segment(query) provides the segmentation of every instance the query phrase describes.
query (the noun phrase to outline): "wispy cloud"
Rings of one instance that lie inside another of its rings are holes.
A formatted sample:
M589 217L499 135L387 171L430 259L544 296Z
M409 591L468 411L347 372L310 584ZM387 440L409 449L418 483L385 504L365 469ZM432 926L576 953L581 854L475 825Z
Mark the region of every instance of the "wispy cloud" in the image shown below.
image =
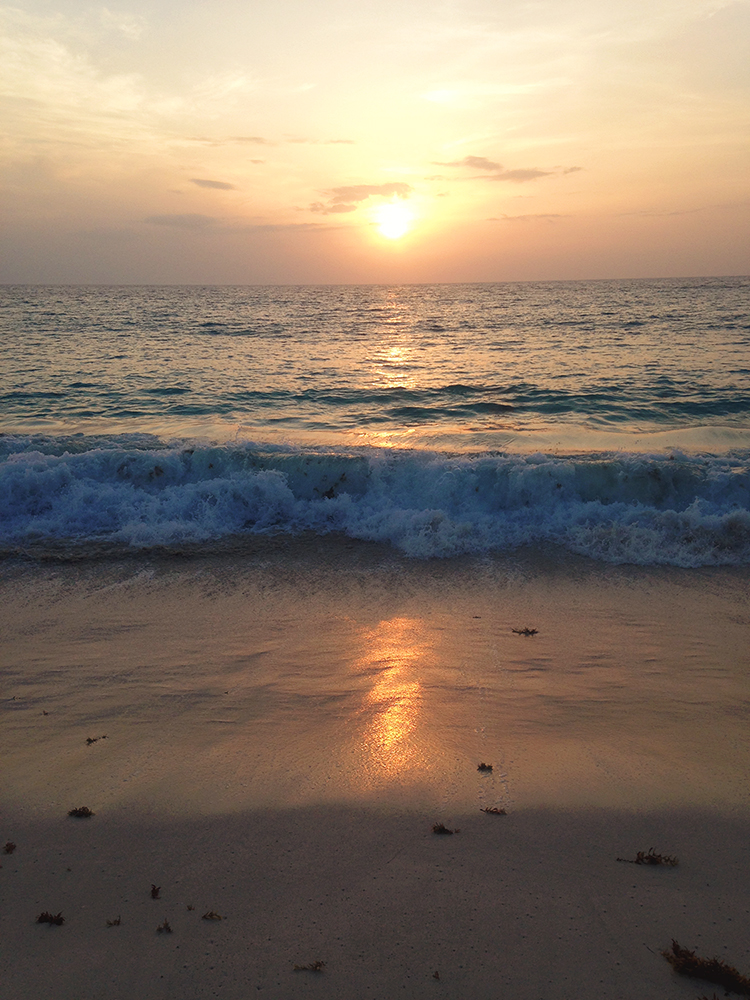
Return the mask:
M568 168L558 167L548 170L544 170L536 167L507 169L500 163L481 156L470 155L458 160L445 162L435 161L435 164L443 167L464 168L481 172L478 176L483 179L495 181L508 181L518 183L524 183L555 174L564 175L582 170L580 166L566 167Z
M557 89L566 85L570 82L564 77L553 77L529 82L463 82L436 88L421 94L422 99L432 103L467 107L492 101L517 99L525 95L534 95L546 90ZM500 34L507 45L508 34Z
M335 227L320 223L276 223L261 221L249 221L238 219L225 219L196 213L148 215L143 221L148 224L175 229L226 235L249 233L266 233L290 231L308 232L325 231Z
M278 146L283 144L300 145L356 145L355 140L339 138L333 139L320 139L305 137L287 137L280 140L274 140L258 135L232 135L221 137L199 136L188 136L188 141L196 142L214 146L218 146L230 144L250 144L272 146Z
M391 197L408 198L414 189L411 185L401 182L392 182L378 185L367 184L335 187L327 191L328 198L326 202L314 202L309 207L309 211L325 214L341 214L355 211L360 203L372 197Z
M129 39L134 41L138 39L146 28L146 22L144 18L133 14L110 11L107 7L102 7L100 14L100 21L105 28L113 29Z
M293 137L285 140L291 144L327 145L356 145L355 140L347 139L327 139L329 140L301 137Z
M480 156L467 156L460 160L444 163L440 163L441 166L464 167L493 172L499 172L503 171L503 166L499 163Z
M199 101L214 102L218 101L225 102L248 94L256 90L257 85L255 80L242 71L223 72L205 77L193 86L193 94Z
M482 171L480 176L486 179L522 183L535 180L541 177L548 176L554 172L537 168L525 168L507 169L500 163L481 156L474 156L470 155L456 161L442 162L436 160L436 165L457 168L466 168L476 171Z
M250 135L252 136L230 136L224 141L228 142L253 144L262 145L276 145L272 141L262 136Z
M149 216L144 221L151 224L182 229L203 230L213 228L217 225L218 221L215 217L194 213L186 213L182 214L162 214Z
M191 182L196 185L203 188L222 190L237 190L236 186L230 183L216 180L197 178L190 178Z
M536 213L532 214L509 215L505 214L500 216L487 218L488 222L521 222L544 221L550 221L568 217L567 215L556 213Z
M242 145L275 146L279 144L265 137L256 135L246 136L241 135L235 136L231 136L215 137L203 135L193 135L185 137L182 141L190 143L195 143L215 148L237 144ZM254 163L265 162L258 160L250 160Z

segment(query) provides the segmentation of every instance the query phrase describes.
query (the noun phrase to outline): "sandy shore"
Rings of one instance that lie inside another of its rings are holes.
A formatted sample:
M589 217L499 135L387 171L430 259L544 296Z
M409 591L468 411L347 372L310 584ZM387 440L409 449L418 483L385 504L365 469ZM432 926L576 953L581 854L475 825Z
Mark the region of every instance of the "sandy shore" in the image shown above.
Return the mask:
M0 585L3 622L3 765L0 840L18 845L0 860L2 979L9 997L101 998L404 997L696 999L714 988L675 975L659 953L673 939L750 973L750 759L749 596L743 572L617 569L564 558L415 564L369 546L269 547L241 560L125 560L116 564L5 564ZM617 863L652 847L680 858L675 868ZM35 924L43 909L66 917L61 927ZM68 809L83 804L95 811L90 819L69 818ZM436 821L461 832L450 837L432 834ZM322 973L293 970L316 960L327 963ZM529 626L539 633L524 638L511 630ZM166 919L173 933L156 933Z

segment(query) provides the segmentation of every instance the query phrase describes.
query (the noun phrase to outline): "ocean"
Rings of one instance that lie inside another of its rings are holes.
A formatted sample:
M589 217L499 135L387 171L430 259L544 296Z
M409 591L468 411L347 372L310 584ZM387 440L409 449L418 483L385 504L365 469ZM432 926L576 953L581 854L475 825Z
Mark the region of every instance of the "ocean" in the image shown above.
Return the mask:
M694 567L750 563L750 277L655 280L332 287L3 287L0 291L0 553L6 556L238 551L257 536L344 537L382 543L416 559L513 552L523 546L563 550L608 563Z

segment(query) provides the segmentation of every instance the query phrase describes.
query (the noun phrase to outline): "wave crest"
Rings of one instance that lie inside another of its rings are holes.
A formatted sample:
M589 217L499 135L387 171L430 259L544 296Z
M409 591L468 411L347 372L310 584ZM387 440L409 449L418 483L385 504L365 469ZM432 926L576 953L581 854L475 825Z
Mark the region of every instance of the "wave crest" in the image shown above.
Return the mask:
M162 441L143 435L105 438L65 437L6 437L0 440L0 544L6 552L60 544L83 552L106 544L144 549L218 543L242 536L278 533L343 533L353 538L389 543L411 557L424 558L509 550L524 545L554 544L605 562L689 566L745 564L750 562L750 452L713 455L607 453L582 455L453 454L387 449L311 449L242 443L220 445Z

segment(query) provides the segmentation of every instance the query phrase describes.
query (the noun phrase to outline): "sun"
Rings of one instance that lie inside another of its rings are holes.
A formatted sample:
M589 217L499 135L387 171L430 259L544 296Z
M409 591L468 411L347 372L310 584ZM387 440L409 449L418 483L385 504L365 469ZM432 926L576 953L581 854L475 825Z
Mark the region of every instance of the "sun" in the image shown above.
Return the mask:
M407 233L411 225L413 217L409 208L401 200L379 205L374 212L377 228L381 235L388 239L397 240Z

